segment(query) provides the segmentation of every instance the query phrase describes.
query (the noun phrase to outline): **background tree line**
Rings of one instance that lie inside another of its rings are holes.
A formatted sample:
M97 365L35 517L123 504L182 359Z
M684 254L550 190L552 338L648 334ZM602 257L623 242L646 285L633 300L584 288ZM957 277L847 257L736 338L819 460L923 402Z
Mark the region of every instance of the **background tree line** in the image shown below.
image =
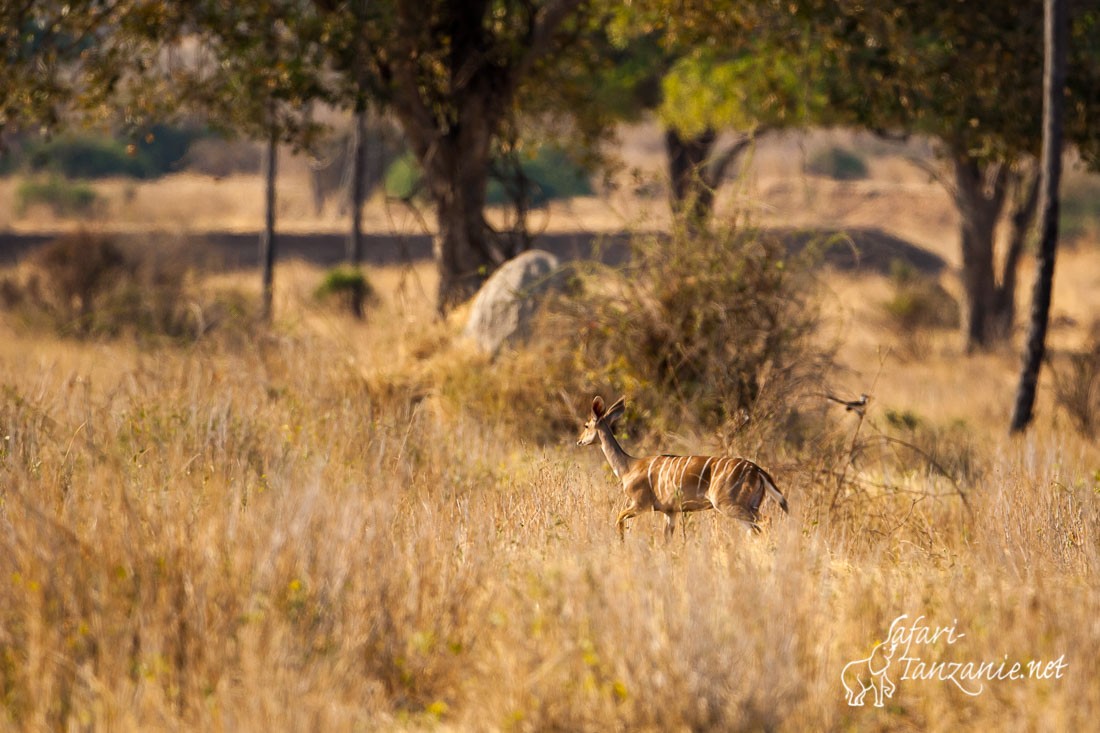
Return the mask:
M904 0L885 2L646 0L624 4L605 0L427 0L417 3L369 0L264 0L243 4L214 0L82 0L49 2L4 3L0 15L7 82L0 89L0 134L93 117L131 127L198 112L225 129L266 143L265 303L269 305L275 247L275 174L279 144L309 147L319 131L310 113L318 103L354 112L361 140L368 110L393 115L419 167L437 218L438 307L443 312L468 298L497 266L531 243L520 215L515 231L494 230L484 216L490 180L522 169L506 165L541 140L557 136L571 154L589 161L615 122L653 111L666 127L672 209L695 226L707 226L715 191L736 156L761 133L791 127L845 125L892 137L925 136L934 141L943 164L933 171L948 189L959 211L966 344L973 351L1004 341L1015 321L1016 275L1038 207L1043 53L1041 0L1012 4L939 3ZM1100 165L1100 140L1094 120L1100 104L1100 4L1089 1L1070 7L1064 95L1064 137L1093 169ZM353 214L348 259L359 260L358 216ZM511 188L520 211L531 196L521 181ZM715 149L722 130L741 135L728 149ZM355 213L364 194L361 180L351 186Z

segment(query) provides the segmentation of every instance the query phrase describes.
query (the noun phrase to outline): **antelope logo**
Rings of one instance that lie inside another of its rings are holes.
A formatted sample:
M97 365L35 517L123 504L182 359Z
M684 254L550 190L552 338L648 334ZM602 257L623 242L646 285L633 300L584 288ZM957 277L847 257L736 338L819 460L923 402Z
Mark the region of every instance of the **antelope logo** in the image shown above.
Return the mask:
M677 516L684 512L712 509L741 522L752 531L758 532L759 508L765 496L771 497L785 513L788 509L787 501L768 472L753 462L743 458L700 456L680 456L660 455L637 458L626 453L614 437L613 426L626 409L623 397L606 409L602 397L596 396L592 403L592 412L577 441L578 446L592 445L598 441L616 477L620 479L629 500L628 506L619 514L616 524L621 539L624 534L626 520L646 511L659 511L666 516L665 541L672 536Z
M896 685L886 674L898 646L896 643L878 642L868 657L850 662L842 669L841 680L846 692L847 703L851 706L863 706L867 693L874 691L874 707L883 707L885 698L892 697L896 690Z

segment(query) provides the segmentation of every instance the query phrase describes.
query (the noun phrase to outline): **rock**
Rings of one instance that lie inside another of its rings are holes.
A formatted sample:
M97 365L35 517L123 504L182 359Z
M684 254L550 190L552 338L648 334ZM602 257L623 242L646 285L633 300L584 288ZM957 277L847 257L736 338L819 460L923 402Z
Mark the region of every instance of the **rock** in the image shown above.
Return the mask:
M495 354L506 344L513 344L530 336L531 322L548 293L563 289L565 280L558 258L549 252L538 250L530 250L504 263L485 283L474 298L464 332L465 336L470 339L485 353Z

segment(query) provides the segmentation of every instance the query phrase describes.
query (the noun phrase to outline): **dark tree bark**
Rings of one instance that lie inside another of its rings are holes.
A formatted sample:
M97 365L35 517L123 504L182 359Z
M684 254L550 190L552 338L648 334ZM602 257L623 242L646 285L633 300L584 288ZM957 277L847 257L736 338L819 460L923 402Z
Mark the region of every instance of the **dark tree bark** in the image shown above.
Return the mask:
M708 129L693 137L685 137L673 128L668 128L665 134L670 186L670 203L674 216L686 221L692 227L705 227L709 222L713 213L716 192L730 166L753 141L762 133L762 129L748 134L723 151L716 154L718 135L714 130Z
M1067 8L1065 0L1044 0L1044 28L1043 137L1041 159L1040 247L1027 342L1010 428L1011 432L1021 432L1031 422L1040 368L1044 355L1057 247L1059 202L1058 189L1061 172L1063 99L1066 71Z
M1017 278L1019 262L1022 255L1038 209L1038 196L1040 185L1040 176L1037 169L1018 179L1018 186L1022 191L1015 204L1010 216L1011 230L1009 236L1009 242L1003 266L1003 273L1000 286L996 290L994 304L994 338L1007 340L1011 335L1015 323Z
M955 175L954 195L961 218L962 277L966 302L963 329L968 353L985 349L1002 342L1011 335L1014 321L1018 266L1037 207L1037 179L1013 168L1008 162L984 163L965 155L956 155L953 159ZM996 265L995 246L997 229L1012 190L1023 191L1011 209L1010 217L1011 227L1008 247L999 276Z
M511 112L519 84L530 72L535 62L554 49L561 24L580 6L583 0L552 0L499 6L486 0L451 0L437 3L400 3L393 52L375 56L395 111L426 176L428 190L435 206L439 230L434 245L439 274L437 306L442 314L472 296L488 276L514 253L512 244L499 245L484 216L493 140ZM507 15L509 23L489 16L498 11Z
M276 257L276 190L278 139L278 132L273 126L270 131L263 160L263 176L265 188L265 225L260 238L260 259L262 271L262 297L261 316L264 321L270 322L273 315L273 290L274 268Z

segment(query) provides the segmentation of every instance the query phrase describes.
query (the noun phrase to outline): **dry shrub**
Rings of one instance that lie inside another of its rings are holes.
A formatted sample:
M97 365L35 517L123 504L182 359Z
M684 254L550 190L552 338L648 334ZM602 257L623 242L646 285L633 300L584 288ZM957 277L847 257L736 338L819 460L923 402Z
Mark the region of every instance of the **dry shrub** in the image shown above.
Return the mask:
M900 337L905 356L916 359L927 353L930 332L937 329L956 329L961 323L961 310L957 301L940 283L937 278L917 271L913 266L896 259L891 265L891 281L893 292L890 298L880 305L887 326Z
M806 254L790 258L780 242L750 228L731 228L705 232L678 231L669 237L636 236L630 263L618 268L598 265L577 266L573 286L551 300L538 316L533 336L525 346L471 369L469 364L452 363L444 390L454 404L535 440L559 440L572 435L593 394L628 395L628 424L652 432L715 436L725 446L746 440L746 425L754 441L777 439L800 444L807 434L803 396L824 377L831 356L818 337L819 321Z
M682 433L717 433L725 445L747 422L778 438L798 438L798 405L808 389L823 376L830 358L815 337L820 322L812 298L812 282L804 259L791 258L780 242L748 227L700 232L678 231L668 238L637 237L631 262L621 269L600 268L584 275L582 289L560 301L546 320L548 335L566 345L574 373L572 391L587 395L594 391L628 394L630 410L654 429Z
M1076 430L1087 437L1096 436L1097 417L1100 413L1100 321L1091 328L1092 334L1086 346L1080 351L1068 354L1064 359L1051 359L1052 387L1056 404L1066 412Z
M115 337L127 334L142 338L194 340L221 323L239 321L244 329L251 309L240 295L228 292L210 293L199 287L190 259L168 245L122 246L111 237L82 231L61 237L30 255L17 275L5 278L0 293L5 307L17 310L28 325L49 328L62 335L84 338Z

